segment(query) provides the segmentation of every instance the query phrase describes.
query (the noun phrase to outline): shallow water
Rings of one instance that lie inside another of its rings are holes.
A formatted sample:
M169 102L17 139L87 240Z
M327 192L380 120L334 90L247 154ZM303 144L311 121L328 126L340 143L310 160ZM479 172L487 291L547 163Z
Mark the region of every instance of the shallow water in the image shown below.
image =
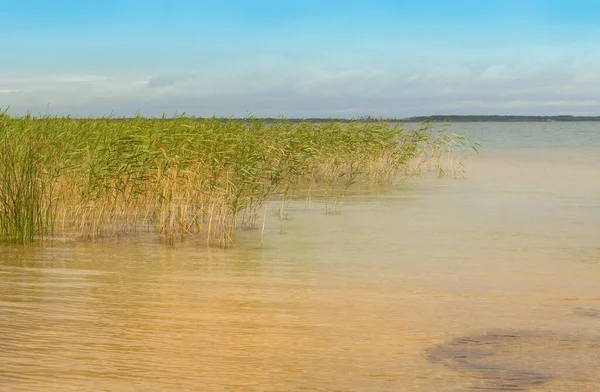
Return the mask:
M264 248L259 248L260 232L240 232L236 249L208 250L191 241L169 248L150 236L95 243L57 243L44 246L0 247L0 391L9 391L435 391L600 391L600 123L536 123L532 124L458 124L453 127L485 145L480 154L465 159L465 180L422 178L400 183L384 191L359 193L346 198L343 215L326 215L318 199L309 208L300 200L291 204L288 220L280 223L273 213L268 220Z

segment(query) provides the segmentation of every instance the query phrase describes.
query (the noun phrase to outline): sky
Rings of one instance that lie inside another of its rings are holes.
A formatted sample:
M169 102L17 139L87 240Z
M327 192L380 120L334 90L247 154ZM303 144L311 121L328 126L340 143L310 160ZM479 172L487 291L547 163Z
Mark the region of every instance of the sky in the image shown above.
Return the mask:
M0 106L13 114L92 116L173 115L185 113L192 116L325 117L401 117L440 114L600 115L600 0L559 0L321 0L188 1L130 0L0 0Z

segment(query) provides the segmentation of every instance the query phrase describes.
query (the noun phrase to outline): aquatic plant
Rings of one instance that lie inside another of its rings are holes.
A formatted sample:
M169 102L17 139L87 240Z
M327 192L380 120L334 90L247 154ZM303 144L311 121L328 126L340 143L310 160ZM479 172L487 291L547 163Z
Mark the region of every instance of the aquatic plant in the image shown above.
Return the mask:
M322 193L331 212L339 212L345 192L355 183L387 183L415 162L439 162L455 139L433 134L427 125L409 131L398 125L357 121L316 123L280 120L268 123L252 118L244 120L180 117L169 119L115 118L77 119L65 117L10 117L5 112L0 115L0 241L24 243L51 237L56 233L86 238L115 235L142 230L153 230L169 241L189 235L203 235L208 245L231 246L237 226L256 228L268 200L279 200L282 215L288 201L299 193Z

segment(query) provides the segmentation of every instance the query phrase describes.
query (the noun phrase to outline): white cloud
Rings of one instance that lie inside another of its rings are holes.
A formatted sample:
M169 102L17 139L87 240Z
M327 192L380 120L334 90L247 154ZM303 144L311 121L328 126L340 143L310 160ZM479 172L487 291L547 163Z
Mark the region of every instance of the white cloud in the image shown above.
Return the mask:
M33 91L31 90L27 90L9 89L0 89L0 94L4 94L21 93L25 93Z

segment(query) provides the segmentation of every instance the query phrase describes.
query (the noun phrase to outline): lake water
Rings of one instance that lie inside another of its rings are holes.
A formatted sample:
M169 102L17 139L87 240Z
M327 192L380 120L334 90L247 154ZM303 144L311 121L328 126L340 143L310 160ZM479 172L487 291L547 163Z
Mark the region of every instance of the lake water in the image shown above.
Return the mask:
M600 123L477 123L452 125L452 129L484 145L480 153L464 159L465 179L423 177L402 182L379 192L360 192L347 197L342 215L327 215L317 199L307 211L305 200L291 203L288 220L281 222L272 213L267 222L264 248L260 248L260 232L239 232L238 245L230 250L206 249L192 240L169 248L152 235L93 243L57 243L44 246L0 246L0 391L453 391L600 391Z

